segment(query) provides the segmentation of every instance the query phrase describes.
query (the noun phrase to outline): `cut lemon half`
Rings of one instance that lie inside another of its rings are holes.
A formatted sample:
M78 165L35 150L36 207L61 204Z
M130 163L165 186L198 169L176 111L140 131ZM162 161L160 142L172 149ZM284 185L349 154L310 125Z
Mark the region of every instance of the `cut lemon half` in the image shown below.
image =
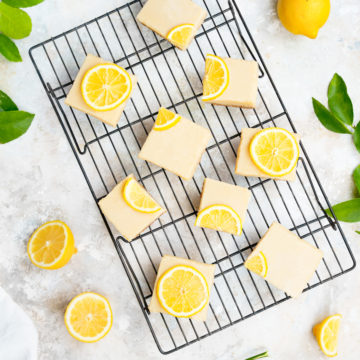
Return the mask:
M179 265L173 267L164 273L159 280L157 286L157 296L160 304L167 313L177 317L190 317L200 312L205 307L209 300L209 290L207 282L204 276L196 269L190 266L184 265Z
M342 317L339 313L325 318L322 322L318 324L313 327L313 333L317 340L320 347L324 354L330 357L333 357L337 355L338 335L339 331L340 323Z
M260 170L267 174L272 176L281 177L292 172L296 166L299 156L299 148L298 143L293 134L284 129L278 128L268 128L258 132L252 139L249 150L252 161Z
M245 267L249 270L263 277L265 279L268 271L268 266L266 258L264 254L261 251L255 255L249 257L245 263Z
M203 94L202 101L208 101L217 98L222 95L228 86L229 82L229 71L227 66L223 59L217 56L209 54L206 58L205 67L205 74L203 82Z
M193 24L183 24L181 25L175 26L175 27L171 29L167 35L167 39L176 46L180 48L181 49L185 49L189 43L192 38L195 31L195 28Z
M81 92L84 100L88 106L97 111L108 111L114 109L126 101L130 95L132 90L132 83L131 78L128 72L120 66L113 64L100 64L87 71L83 78L81 85Z
M140 212L145 213L153 213L161 209L161 208L152 198L147 192L134 178L130 177L124 185L123 190L123 197L126 203L133 209Z
M113 317L110 304L106 298L98 294L90 292L85 292L73 298L67 307L64 318L66 327L70 334L72 336L76 339L83 342L95 342L103 338L111 329L113 321Z
M195 224L197 226L213 229L214 230L227 232L236 235L240 235L242 231L242 224L240 216L229 206L225 205L213 205L206 208L199 212L196 219Z
M27 249L28 255L32 263L38 267L45 269L54 270L62 267L68 263L71 258L77 251L75 247L73 234L68 226L62 221L57 220L55 221L47 222L38 228L29 239Z
M160 108L154 125L153 129L157 131L163 131L171 128L177 124L180 120L181 116L170 111L165 108Z

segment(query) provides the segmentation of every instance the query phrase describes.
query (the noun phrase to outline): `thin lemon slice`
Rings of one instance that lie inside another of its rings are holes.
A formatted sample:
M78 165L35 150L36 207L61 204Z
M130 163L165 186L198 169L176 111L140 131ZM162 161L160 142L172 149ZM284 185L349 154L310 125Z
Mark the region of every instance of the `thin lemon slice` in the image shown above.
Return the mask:
M293 134L284 129L278 128L268 128L258 132L252 139L249 150L252 161L260 170L269 175L279 177L289 174L296 166L299 156L299 148L298 143Z
M195 31L195 28L193 24L183 24L181 25L175 26L175 27L171 29L167 36L167 39L176 46L180 48L181 49L185 49L189 43L192 38Z
M88 106L97 111L108 111L114 109L126 101L132 90L132 83L131 78L128 72L120 66L113 64L100 64L87 71L83 78L81 86L81 92L84 100Z
M339 313L326 318L320 323L314 326L313 331L314 335L316 338L320 347L324 354L330 357L333 357L337 355L338 337L340 322L342 317Z
M195 224L197 226L213 229L214 230L227 232L236 235L240 235L242 231L242 224L240 216L229 206L225 205L213 205L206 208L199 212L196 219Z
M106 298L98 294L90 292L85 292L73 298L67 307L64 318L66 327L70 334L72 336L76 339L83 342L95 342L103 338L111 329L113 321L113 317L110 304Z
M123 197L126 203L132 208L137 211L144 213L153 213L160 210L161 208L152 198L147 192L134 178L130 177L124 185L123 190Z
M229 71L227 66L223 59L217 56L209 54L206 58L205 67L205 74L203 82L203 94L202 101L208 101L217 98L222 95L228 86L229 82Z
M249 257L245 263L245 267L255 273L263 277L265 279L268 271L268 266L266 258L263 252L260 251L260 252L255 255Z
M181 116L170 111L165 108L160 108L154 125L153 129L157 131L163 131L171 128L177 124L181 119Z
M184 265L179 265L173 267L164 273L159 280L157 286L157 296L160 304L167 313L177 317L190 317L200 312L205 307L209 300L209 290L207 282L204 276L196 269L190 266Z
M62 267L68 263L72 256L77 251L75 247L73 234L68 226L63 222L58 220L45 223L36 230L28 241L27 252L32 263L38 267L45 269L54 270Z

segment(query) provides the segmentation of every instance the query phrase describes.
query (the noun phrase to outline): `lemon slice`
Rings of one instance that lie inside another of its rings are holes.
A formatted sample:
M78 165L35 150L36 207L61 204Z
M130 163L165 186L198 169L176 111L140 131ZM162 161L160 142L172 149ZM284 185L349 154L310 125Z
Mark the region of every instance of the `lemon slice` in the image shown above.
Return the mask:
M60 220L45 223L36 230L28 241L27 252L32 263L38 267L45 269L54 270L62 267L68 263L71 258L77 251L75 247L73 234L68 226Z
M255 273L265 278L267 274L268 270L268 266L266 258L264 254L261 251L255 255L249 257L245 263L245 267Z
M213 229L214 230L227 232L236 235L240 235L242 231L242 223L240 217L230 206L224 205L213 205L206 208L199 212L196 219L195 224L197 226Z
M169 129L176 125L180 120L181 116L170 111L164 108L160 108L154 125L153 129L157 131L161 131Z
M113 64L100 64L87 71L83 78L81 85L81 92L84 100L88 106L97 111L108 111L114 109L126 101L132 90L132 83L131 78L128 72L120 66Z
M203 94L202 101L208 101L217 98L222 95L228 86L229 82L229 71L227 66L223 59L217 56L209 54L206 58L205 67L205 74L203 82Z
M130 177L126 182L123 188L123 197L126 203L133 209L140 212L145 213L153 213L160 210L161 208L152 198L147 192L134 178Z
M160 304L167 313L177 317L190 317L200 312L205 307L209 300L209 289L205 277L196 269L190 266L184 265L179 265L173 267L164 273L159 280L157 286L157 296Z
M314 335L316 338L320 347L324 354L330 357L333 357L337 355L338 335L340 323L342 317L339 313L328 317L318 324L314 326L313 331Z
M269 175L279 177L289 174L296 166L299 156L299 147L297 141L293 135L285 129L277 128L268 128L258 132L253 138L250 144L250 155L253 162L260 170Z
M171 29L167 36L167 39L176 46L180 48L181 49L185 49L192 38L195 31L195 29L193 24L184 24L176 26L175 27Z
M110 304L106 298L98 294L90 292L85 292L73 298L67 307L64 318L66 327L70 334L72 336L76 339L83 342L95 342L103 338L111 329L113 321L113 317Z

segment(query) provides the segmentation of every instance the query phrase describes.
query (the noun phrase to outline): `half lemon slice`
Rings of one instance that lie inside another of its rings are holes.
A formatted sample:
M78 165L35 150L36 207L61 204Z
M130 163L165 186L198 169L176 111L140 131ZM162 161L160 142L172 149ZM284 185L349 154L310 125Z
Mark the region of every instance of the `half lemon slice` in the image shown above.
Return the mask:
M268 266L266 258L263 252L260 251L258 254L249 257L245 263L245 267L249 270L265 278L267 274L268 270Z
M157 131L163 131L171 128L177 124L181 119L181 116L170 111L165 108L161 107L163 108L160 108L154 125L153 129Z
M132 83L131 78L128 72L120 66L113 64L100 64L87 71L83 78L81 85L81 92L84 100L88 106L97 111L108 111L116 108L126 101L130 95L132 90Z
M208 101L217 98L222 95L228 86L229 82L229 71L227 66L223 59L217 56L210 54L206 56L205 69L205 73L203 81L203 94L202 101Z
M171 315L178 317L190 317L200 312L205 307L209 300L209 290L207 282L204 276L196 269L190 266L184 265L179 265L171 268L162 275L158 282L156 291L159 302L165 311Z
M181 49L185 49L189 43L192 38L195 31L194 25L192 24L183 24L181 25L175 26L175 27L171 29L167 36L167 39L176 46L180 48Z
M242 231L242 223L240 217L230 206L224 205L213 205L204 209L198 213L195 223L196 226L213 229L214 230L227 232L236 235L240 235Z
M281 177L290 173L296 166L299 156L299 148L298 143L293 134L286 130L281 128L277 128L269 128L259 131L252 139L249 150L252 161L260 170L269 175L277 177Z

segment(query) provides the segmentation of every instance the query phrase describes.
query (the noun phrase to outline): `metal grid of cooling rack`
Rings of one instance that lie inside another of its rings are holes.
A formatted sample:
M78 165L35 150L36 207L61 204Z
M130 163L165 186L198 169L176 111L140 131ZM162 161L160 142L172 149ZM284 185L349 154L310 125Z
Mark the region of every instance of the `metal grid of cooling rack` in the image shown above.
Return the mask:
M247 271L243 265L244 260L273 221L279 222L324 251L324 259L305 291L355 268L355 260L337 220L330 219L324 211L330 204L302 145L296 181L292 183L241 177L233 173L241 127L279 126L294 131L294 127L235 1L231 0L197 1L208 11L209 15L187 52L182 52L136 22L135 18L142 5L142 0L136 0L33 47L30 51L31 58L94 198L96 203L111 190L113 185L132 172L156 199L160 199L168 211L146 231L130 243L123 239L102 215L158 348L162 353L167 354L191 344L286 300L288 296ZM215 283L211 295L208 320L204 323L157 314L149 314L148 307L159 263L164 253L216 264ZM85 57L88 52L119 64L138 76L138 84L118 126L114 129L84 114L66 106L64 100ZM153 123L159 106L164 106L210 129L213 136L192 181L185 181L164 170L138 159L137 155ZM258 104L255 110L220 107L201 104L204 59L207 53L256 60L260 67ZM209 177L250 188L252 195L242 236L238 237L193 227L204 177Z

